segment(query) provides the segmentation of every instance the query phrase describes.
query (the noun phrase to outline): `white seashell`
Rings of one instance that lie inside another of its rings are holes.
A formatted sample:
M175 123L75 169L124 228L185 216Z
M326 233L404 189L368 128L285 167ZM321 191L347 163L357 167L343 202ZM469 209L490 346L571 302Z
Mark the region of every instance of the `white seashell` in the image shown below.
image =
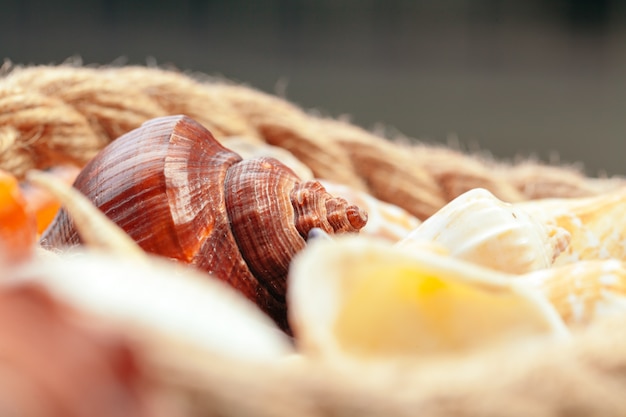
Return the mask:
M406 250L383 241L356 235L333 240L319 240L312 243L294 259L290 272L288 291L289 315L297 346L303 354L332 360L345 358L370 359L426 358L441 355L457 354L501 343L534 340L533 335L566 335L567 331L559 316L543 295L516 281L509 275L429 251Z
M327 180L319 180L330 194L341 197L363 209L368 213L368 222L358 233L363 235L383 238L392 242L396 242L407 236L410 232L420 225L420 220L403 209L397 206L382 201L365 192L357 190L348 186L331 182Z
M585 260L614 258L626 261L626 187L616 191L588 198L556 199L537 200L528 202L519 203L515 206L527 211L537 218L548 224L553 224L568 231L571 236L570 244L555 260L555 265L560 265Z
M150 263L93 252L82 252L42 256L20 269L13 271L13 282L35 282L41 284L61 300L127 331L132 335L139 329L146 329L148 333L159 333L182 344L240 359L264 361L281 358L293 352L292 346L287 336L276 327L273 322L252 303L229 287L205 274L161 259L150 258Z
M398 244L406 245L410 242L427 240L436 242L447 248L452 256L504 272L519 274L551 266L554 259L568 246L569 234L562 228L540 222L522 208L503 202L485 189L474 189L459 196L426 220Z
M270 157L275 158L294 171L301 180L309 180L314 179L313 171L286 149L255 140L237 136L227 137L219 140L224 146L239 154L242 158L247 159L262 157Z
M577 262L535 272L519 277L520 281L541 290L551 302L566 323L571 326L587 325L597 319L612 315L626 315L626 264L613 258L608 260L593 260Z

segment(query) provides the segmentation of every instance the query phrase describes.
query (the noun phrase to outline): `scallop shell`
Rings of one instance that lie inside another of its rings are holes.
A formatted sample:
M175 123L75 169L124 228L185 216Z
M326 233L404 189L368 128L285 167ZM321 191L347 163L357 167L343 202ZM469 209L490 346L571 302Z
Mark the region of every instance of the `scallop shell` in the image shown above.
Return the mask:
M387 358L425 358L437 355L457 354L506 342L517 342L541 335L565 335L567 331L559 316L543 295L516 281L509 275L429 251L407 250L384 241L358 236L315 241L295 258L290 272L288 296L290 319L297 346L307 355L329 359L353 358L377 360Z
M573 326L586 325L599 318L615 314L626 314L626 264L613 258L608 260L598 260L582 261L535 272L519 278L523 282L540 289L547 297L562 317L566 324Z
M525 210L546 223L553 224L570 232L571 238L569 245L555 260L555 265L560 265L585 260L614 258L626 261L626 205L626 187L617 191L592 197L569 199L547 199L521 203L517 203L516 207Z
M325 180L319 180L329 193L343 198L359 207L368 213L368 223L358 232L363 235L383 238L392 242L398 241L404 238L421 223L419 219L400 207L382 201L365 192L357 190L351 187Z
M565 229L538 220L521 208L500 200L487 190L478 188L460 195L426 220L398 244L406 245L410 242L428 240L440 243L449 250L452 256L504 272L519 274L551 266L555 258L566 248L569 241L569 235Z

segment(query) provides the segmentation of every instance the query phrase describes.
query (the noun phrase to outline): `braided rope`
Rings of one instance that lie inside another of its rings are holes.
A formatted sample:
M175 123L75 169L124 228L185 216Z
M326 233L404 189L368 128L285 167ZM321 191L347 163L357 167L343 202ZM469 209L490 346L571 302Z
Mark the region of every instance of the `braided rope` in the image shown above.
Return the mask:
M600 180L587 178L574 168L546 166L528 161L518 165L503 164L443 147L408 144L391 141L348 123L311 115L285 100L244 86L197 79L178 72L142 67L98 68L69 66L9 67L0 77L0 167L21 177L29 168L44 168L61 163L83 164L107 143L151 118L171 114L187 114L209 128L217 138L229 136L248 136L287 149L312 169L316 176L367 190L376 197L404 208L423 220L452 198L472 188L485 187L507 202L544 197L563 197L592 195L622 185L622 180Z

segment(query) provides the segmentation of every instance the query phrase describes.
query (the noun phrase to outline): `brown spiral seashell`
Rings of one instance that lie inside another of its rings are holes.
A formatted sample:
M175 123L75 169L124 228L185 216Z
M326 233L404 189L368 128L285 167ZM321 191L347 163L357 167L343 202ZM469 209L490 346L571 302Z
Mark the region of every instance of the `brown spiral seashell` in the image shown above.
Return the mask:
M272 317L282 329L288 329L285 300L286 278L290 261L296 253L305 247L308 231L317 227L329 233L356 232L366 224L367 214L343 199L333 197L316 181L301 182L292 170L273 158L260 158L245 160L216 141L207 129L186 116L168 116L151 120L114 141L89 162L76 179L74 186L85 195L108 217L118 225L146 251L197 266L236 288ZM43 247L56 248L79 244L80 239L66 211L62 209L40 240Z

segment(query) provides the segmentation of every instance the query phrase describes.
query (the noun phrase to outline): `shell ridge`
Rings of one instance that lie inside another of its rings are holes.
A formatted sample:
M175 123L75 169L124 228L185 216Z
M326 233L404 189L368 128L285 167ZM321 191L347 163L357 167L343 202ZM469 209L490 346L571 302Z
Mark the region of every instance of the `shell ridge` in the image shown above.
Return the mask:
M294 229L288 226L293 222L281 220L278 216L285 214L287 219L293 218L293 208L276 196L285 196L298 178L293 174L282 178L292 178L288 181L269 181L274 177L278 178L276 165L273 158L260 158L252 160L245 160L230 167L226 173L225 188L226 207L233 235L242 257L261 286L265 288L276 299L284 303L286 287L286 274L291 257L306 244L304 240ZM266 227L261 231L259 227ZM261 275L265 279L258 279Z
M175 227L173 238L188 262L195 263L198 253L212 231L225 221L219 214L224 213L223 182L226 168L242 159L239 155L222 146L205 127L183 115L176 121L168 141L169 148L164 158L163 173L170 218ZM209 183L205 177L216 177ZM220 207L216 211L213 207Z

